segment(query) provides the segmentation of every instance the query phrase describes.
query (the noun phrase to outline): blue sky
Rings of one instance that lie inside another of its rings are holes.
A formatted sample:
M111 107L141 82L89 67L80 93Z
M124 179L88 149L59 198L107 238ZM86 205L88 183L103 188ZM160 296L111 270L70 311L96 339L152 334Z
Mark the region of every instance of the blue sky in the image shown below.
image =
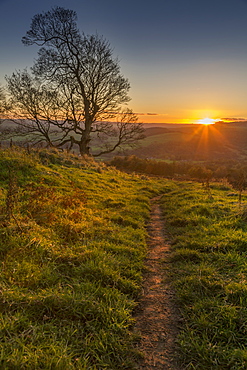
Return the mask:
M140 113L140 119L144 121L177 122L201 119L208 116L212 118L229 117L247 117L247 0L156 0L150 1L128 0L123 1L111 0L54 0L0 0L0 11L1 15L0 30L0 84L5 84L4 75L10 75L14 70L32 66L37 51L37 47L26 47L21 43L21 39L29 28L33 15L48 10L53 6L60 6L77 11L79 28L86 33L101 33L110 43L119 59L123 75L129 79L131 86L130 96L133 98L129 105L136 112ZM145 115L150 112L154 115Z

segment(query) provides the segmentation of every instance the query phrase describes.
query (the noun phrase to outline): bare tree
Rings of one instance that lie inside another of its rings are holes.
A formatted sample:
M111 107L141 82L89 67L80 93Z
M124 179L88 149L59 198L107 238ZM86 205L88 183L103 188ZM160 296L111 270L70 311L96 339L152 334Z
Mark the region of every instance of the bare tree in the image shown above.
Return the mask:
M27 71L14 73L11 77L7 78L8 86L13 105L18 112L19 122L19 129L35 134L47 141L50 145L61 146L67 145L71 147L77 146L81 155L88 154L99 155L111 152L124 145L132 145L143 137L143 128L132 111L123 108L130 100L128 93L130 86L128 80L121 75L118 59L114 59L112 50L108 42L103 38L96 35L86 35L77 29L77 17L75 11L57 7L45 13L35 15L32 21L30 29L22 40L25 45L37 44L41 47L30 75ZM102 143L101 149L92 154L91 141L93 137Z
M227 179L234 189L238 191L238 195L239 205L241 205L242 199L242 195L243 191L247 188L247 169L245 166L241 166L241 165L233 169L234 170L229 171L229 174L227 175Z
M3 87L0 86L0 114L3 115L6 109L6 100L5 93ZM2 118L0 115L0 119Z
M8 112L10 108L10 106L6 96L6 91L1 85L0 87L0 135L1 137L1 132L3 131L5 127L4 123L6 122L6 118L8 117Z
M122 111L115 117L116 121L114 122L109 122L99 123L98 127L96 124L95 132L97 132L97 137L102 144L99 147L100 151L94 155L95 157L115 151L118 148L125 145L132 147L136 145L137 140L141 140L145 137L143 133L143 126L139 123L136 115L129 109L126 109Z
M6 78L10 95L9 102L11 107L9 117L7 118L15 124L4 129L3 133L5 137L13 137L14 135L18 136L27 137L29 142L39 143L44 141L50 146L54 146L59 145L60 142L64 137L58 127L63 125L66 120L66 116L62 121L61 112L64 102L55 88L50 85L49 87L38 78L33 76L26 70L22 71L24 72L18 71L12 74L12 76Z

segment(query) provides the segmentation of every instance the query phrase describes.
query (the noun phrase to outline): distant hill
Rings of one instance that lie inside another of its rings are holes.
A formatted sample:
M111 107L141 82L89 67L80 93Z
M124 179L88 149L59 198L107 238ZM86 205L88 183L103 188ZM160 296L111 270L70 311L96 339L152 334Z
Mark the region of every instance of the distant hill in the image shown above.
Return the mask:
M210 126L191 124L170 124L152 127L146 126L145 132L146 138L140 142L139 147L125 152L126 155L134 154L142 158L151 158L177 160L195 160L199 161L212 160L247 160L247 122L220 122Z
M240 161L247 160L247 121L237 121L233 122L218 122L213 125L183 124L172 124L168 123L156 124L144 124L145 133L145 139L139 142L137 148L126 149L119 154L130 155L135 155L141 158L152 158L162 160L184 160L201 161L224 160L235 160ZM5 121L1 126L0 130L15 125L11 122ZM114 152L106 156L102 159L110 159L120 153ZM95 146L99 145L96 140ZM5 146L3 141L0 145Z
M247 128L247 121L234 121L230 122L218 121L220 122L216 122L213 126L218 127L227 127L225 126L234 127L238 127Z
M171 132L171 130L166 128L160 127L149 127L151 128L146 128L145 131L145 135L146 137L151 136L158 135Z

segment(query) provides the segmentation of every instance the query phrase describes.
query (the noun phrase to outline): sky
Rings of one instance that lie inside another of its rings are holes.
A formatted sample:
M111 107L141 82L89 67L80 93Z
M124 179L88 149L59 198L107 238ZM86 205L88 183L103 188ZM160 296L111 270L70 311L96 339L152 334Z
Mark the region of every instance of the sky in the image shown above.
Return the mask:
M227 120L247 119L247 0L101 0L0 0L0 85L5 85L5 75L9 76L16 70L22 70L33 65L38 50L36 46L23 46L21 39L29 29L32 17L39 13L46 12L57 5L77 12L79 28L86 34L98 33L106 38L114 50L114 56L118 57L122 73L129 81L131 85L129 107L138 114L140 122L155 123L197 123L204 119Z

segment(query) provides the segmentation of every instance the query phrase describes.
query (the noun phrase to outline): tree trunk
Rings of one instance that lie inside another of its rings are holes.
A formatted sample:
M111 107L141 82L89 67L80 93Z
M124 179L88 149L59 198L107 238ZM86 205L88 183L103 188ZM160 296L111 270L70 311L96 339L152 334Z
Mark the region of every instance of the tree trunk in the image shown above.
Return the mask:
M85 122L85 129L81 138L79 145L80 154L83 155L90 155L90 146L89 144L91 140L90 133L91 135L92 122L88 121L89 122Z
M88 140L81 140L80 144L79 145L79 149L80 153L82 156L85 155L90 155L90 148L88 144L89 144L90 140L90 139Z

